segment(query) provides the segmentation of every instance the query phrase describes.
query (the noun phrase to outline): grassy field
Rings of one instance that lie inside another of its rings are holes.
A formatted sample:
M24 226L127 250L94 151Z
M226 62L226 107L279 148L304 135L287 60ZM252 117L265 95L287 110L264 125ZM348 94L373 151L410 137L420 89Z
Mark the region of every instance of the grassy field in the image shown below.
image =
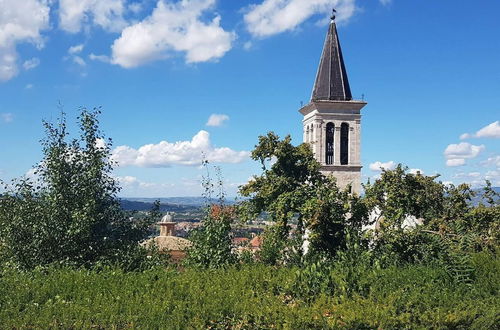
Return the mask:
M446 271L437 267L413 266L364 271L356 276L334 267L308 284L301 280L300 271L295 268L276 268L260 265L251 265L219 270L203 270L187 269L183 271L158 269L139 273L127 273L114 269L97 271L62 269L41 270L25 273L3 269L0 279L0 327L8 329L17 328L149 328L183 329L188 328L235 328L239 329L278 328L300 329L309 328L384 328L463 328L492 329L500 325L500 261L493 256L479 255L474 258L474 282L467 284L456 283ZM320 288L314 292L309 285Z

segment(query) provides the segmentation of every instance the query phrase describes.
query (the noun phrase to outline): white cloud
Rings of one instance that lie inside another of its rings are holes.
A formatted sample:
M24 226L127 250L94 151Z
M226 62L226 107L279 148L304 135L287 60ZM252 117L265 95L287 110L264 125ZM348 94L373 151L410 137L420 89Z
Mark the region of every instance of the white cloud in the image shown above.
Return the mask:
M78 44L80 45L76 45L69 48L68 51L69 54L77 54L81 52L83 50L84 46L83 44Z
M409 172L411 174L415 174L413 175L419 174L419 173L423 175L424 174L425 174L423 170L419 169L410 169Z
M73 62L81 66L85 66L86 64L86 62L79 56L73 56L72 58Z
M130 176L124 176L122 177L116 177L117 180L123 185L132 185L138 183L139 181L136 177Z
M140 189L150 189L154 188L154 189L170 187L174 186L174 184L167 184L153 183L145 182L141 180L136 177L130 176L125 176L121 177L118 177L114 178L120 183L121 187L127 190L137 191Z
M175 182L150 182L144 181L139 178L132 176L125 176L115 177L122 189L120 192L120 196L125 197L141 197L148 198L168 197L191 196L201 196L204 190L202 184L202 176L199 175L194 178L181 178ZM235 182L228 180L224 180L223 185L228 196L236 196L240 185L246 184L241 182Z
M13 121L14 119L14 117L12 113L0 113L0 120L5 123L9 123Z
M452 167L461 166L465 164L465 159L469 159L476 158L481 152L485 150L485 145L476 146L466 142L463 142L458 144L452 144L448 145L444 152L444 154L447 160L446 163L447 166Z
M500 121L496 121L484 127L478 131L474 134L465 133L460 136L460 139L463 140L473 138L500 138Z
M392 0L379 0L382 5L387 6L391 4L392 2Z
M448 145L444 152L445 156L449 159L458 158L463 158L468 159L477 157L485 148L484 145L477 146L466 142L462 142L458 144L452 144Z
M255 5L251 5L244 18L248 31L255 37L263 38L294 29L311 17L318 14L325 16L331 14L333 5L337 10L337 21L342 22L347 21L355 13L356 9L355 0L264 0L261 4Z
M496 121L479 130L476 134L476 137L481 138L500 138L500 121Z
M497 156L490 157L484 161L480 163L482 166L487 167L493 166L499 168L500 168L500 155L495 155Z
M48 28L50 8L45 0L0 0L0 81L6 81L11 79L18 74L18 70L17 63L18 59L18 55L16 51L16 44L23 42L29 42L34 44L39 48L43 47L43 39L40 33L42 30Z
M83 43L78 45L72 46L68 49L68 57L63 58L66 60L71 58L72 62L80 66L86 66L86 62L85 61L82 57L77 54L79 54L83 51L84 47Z
M101 62L108 63L110 62L110 58L108 56L104 55L96 55L92 53L89 56L90 59L94 61L99 61Z
M128 5L128 10L135 14L137 14L141 12L143 8L142 4L137 2L136 3L132 3Z
M174 3L166 0L160 0L150 16L138 23L125 28L120 37L112 44L112 62L126 68L136 67L157 60L164 59L174 52L185 52L185 59L187 63L204 62L220 58L231 49L235 34L224 30L220 25L220 16L216 15L210 22L206 23L200 20L201 16L205 14L215 6L215 0L185 0Z
M380 172L385 169L386 170L392 170L396 167L396 163L393 161L391 161L383 163L379 161L372 163L369 165L369 169L372 171L376 172Z
M191 141L181 141L173 143L163 141L157 144L151 144L145 145L137 149L127 146L120 146L115 148L112 152L112 158L121 166L158 167L168 167L172 165L184 165L191 166L200 165L204 154L207 160L216 163L239 163L249 159L250 153L246 151L235 151L227 147L219 148L214 147L210 141L210 136L208 132L202 130L195 135Z
M59 0L59 24L62 29L69 32L74 33L80 32L83 25L92 24L99 26L107 31L118 32L126 26L126 22L123 17L126 0Z
M465 165L465 159L457 158L459 159L448 159L446 162L446 166L451 167L456 167Z
M463 133L465 134L460 135L460 140L462 140L469 139L473 137L474 136L468 133Z
M250 41L248 41L244 43L243 47L245 50L249 50L253 47L253 43Z
M229 120L229 116L228 116L224 114L211 114L206 124L206 126L210 126L215 127L222 126L224 122Z
M32 84L27 84L25 87L25 89L31 89L35 86Z
M500 185L500 170L492 170L494 171L489 171L485 173L484 179L492 182L492 185L496 186Z
M40 64L40 60L38 58L34 57L34 58L27 60L23 63L23 68L26 70L30 70L35 68Z
M477 188L485 185L485 181L487 180L491 181L492 185L496 186L500 185L500 171L496 170L492 171L488 171L483 174L479 172L475 172L463 173L465 172L455 174L452 178L458 179L462 182L469 184L473 187Z
M107 144L105 140L101 138L97 138L99 139L96 139L95 144L96 148L103 149L105 149L107 146Z

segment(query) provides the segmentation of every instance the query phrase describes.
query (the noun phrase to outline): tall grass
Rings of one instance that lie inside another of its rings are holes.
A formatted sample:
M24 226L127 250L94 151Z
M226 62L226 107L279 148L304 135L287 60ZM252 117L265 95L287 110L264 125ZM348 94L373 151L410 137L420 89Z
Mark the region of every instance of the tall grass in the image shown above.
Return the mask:
M66 269L48 269L25 272L3 270L0 276L0 328L162 328L173 329L196 328L286 328L293 329L318 328L495 328L499 323L500 260L490 255L480 254L473 257L476 275L471 285L458 283L439 267L413 266L366 271L361 274L359 281L365 283L362 290L354 290L346 294L342 289L341 268L332 267L330 277L333 282L328 291L320 291L311 297L303 297L298 293L306 283L297 282L297 268L276 268L257 264L216 270L201 270L187 269L182 271L158 269L142 272L124 272L115 268L98 271Z

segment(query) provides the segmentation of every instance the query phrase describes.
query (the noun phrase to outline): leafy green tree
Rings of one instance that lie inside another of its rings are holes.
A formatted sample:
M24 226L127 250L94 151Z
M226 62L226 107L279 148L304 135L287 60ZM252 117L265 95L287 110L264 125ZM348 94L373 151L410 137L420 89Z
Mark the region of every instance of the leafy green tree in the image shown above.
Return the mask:
M324 176L320 171L320 164L316 161L309 145L303 144L296 146L292 146L290 135L282 139L271 131L265 136L260 136L259 141L252 153L252 158L261 163L263 172L260 176L256 176L247 184L240 188L240 194L250 198L242 203L241 208L248 217L255 217L264 212L277 224L267 235L270 255L276 257L276 249L286 249L286 241L291 240L297 242L294 247L287 248L300 252L302 240L296 239L307 231L310 238L311 253L326 253L334 256L335 251L345 246L344 238L346 226L353 226L360 229L362 222L366 220L366 211L360 199L347 193L349 186L344 192L338 189L334 178ZM291 222L296 222L297 229L290 236ZM281 251L282 257L285 251Z
M493 189L492 186L491 181L487 180L486 179L486 183L482 190L483 192L481 198L482 196L482 201L481 201L484 205L491 206L499 205L500 203L500 194Z
M279 236L286 239L289 229L289 220L298 215L299 226L302 222L302 217L299 212L312 187L323 181L323 177L319 171L320 167L307 144L302 144L296 147L291 144L291 137L287 136L282 141L275 133L271 132L264 136L260 136L258 144L252 152L252 159L260 162L263 170L262 175L254 177L250 182L240 188L241 196L252 198L243 204L250 216L256 216L265 211L281 227Z
M46 137L42 142L44 158L36 168L37 179L33 180L25 178L15 182L13 187L0 198L0 234L1 254L15 264L23 268L27 268L54 263L89 266L99 261L116 261L138 248L138 242L146 237L150 221L132 221L121 208L116 195L120 189L117 182L112 176L113 163L110 159L110 150L111 140L106 141L99 127L98 117L101 109L88 110L83 108L78 119L80 134L79 138L69 139L64 112L57 126L45 121Z
M351 195L348 188L344 190L340 190L336 185L336 181L331 177L326 177L319 185L315 186L309 197L304 203L301 212L306 220L312 254L326 254L333 257L337 252L346 248L346 239L348 234L359 236L361 233L363 225L367 223L368 210L362 199L355 195Z
M232 251L231 226L236 216L234 207L226 205L225 200L225 192L223 186L223 180L219 167L215 168L217 176L215 185L210 175L209 164L205 159L202 163L206 170L206 175L203 179L202 184L205 190L204 195L207 204L206 209L206 214L201 227L192 231L189 237L193 245L188 249L185 263L192 266L206 268L220 268L237 262L237 255ZM213 194L217 195L218 203L213 203Z
M381 177L372 184L369 182L364 186L365 192L365 199L367 206L372 210L377 208L383 221L379 225L395 230L402 231L405 219L409 216L413 216L417 218L422 218L427 221L441 215L443 211L444 199L444 185L434 180L439 176L426 176L419 173L416 174L408 173L408 168L400 164L393 170L383 170Z
M469 253L485 249L494 250L498 245L498 233L500 214L500 207L495 204L495 193L488 182L483 190L480 204L476 207L471 201L477 194L468 184L445 185L434 180L438 177L407 173L407 168L399 165L395 170L382 172L382 176L372 184L368 183L365 187L366 195L366 203L371 210L377 210L380 215L378 228L372 243L374 254L384 264L398 262L412 263L417 262L443 263L449 269L451 274L459 279L469 281L472 275ZM415 228L406 228L402 225L409 216L422 219L423 223Z

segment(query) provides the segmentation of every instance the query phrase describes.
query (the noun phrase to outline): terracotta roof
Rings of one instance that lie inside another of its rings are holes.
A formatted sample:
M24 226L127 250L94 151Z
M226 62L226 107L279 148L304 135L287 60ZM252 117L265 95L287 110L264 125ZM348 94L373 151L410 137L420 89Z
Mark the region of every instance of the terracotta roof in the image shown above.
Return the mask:
M262 238L259 236L255 236L250 242L251 247L254 248L260 248L262 244Z
M237 238L233 238L232 241L234 245L241 245L246 243L250 241L249 238L241 237L235 237Z

